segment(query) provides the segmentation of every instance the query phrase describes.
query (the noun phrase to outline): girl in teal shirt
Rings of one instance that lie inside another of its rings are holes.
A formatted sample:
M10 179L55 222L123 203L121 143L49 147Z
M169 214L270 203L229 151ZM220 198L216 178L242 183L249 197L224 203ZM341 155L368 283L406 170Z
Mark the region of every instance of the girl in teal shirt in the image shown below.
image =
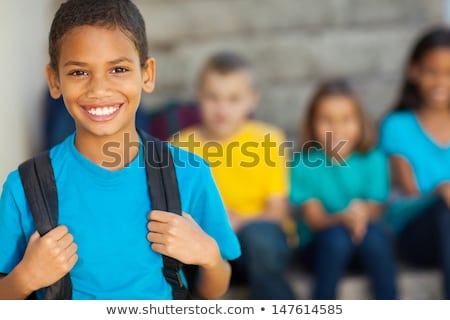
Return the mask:
M395 176L396 186L401 196L393 199L387 218L397 234L398 251L401 258L410 263L421 266L437 265L443 270L445 299L450 299L450 99L450 29L446 27L438 27L426 32L414 46L405 74L405 79L400 98L393 111L384 120L381 127L380 147L389 155Z
M382 203L386 200L389 190L388 168L387 161L383 154L374 149L373 131L367 126L360 103L349 85L343 78L321 84L313 98L306 116L305 131L301 139L304 143L299 153L295 154L291 173L291 190L290 199L292 204L300 208L303 220L299 227L304 256L315 272L315 288L313 294L313 299L335 299L338 282L354 257L361 264L370 277L374 296L378 299L394 299L398 296L396 292L394 260L391 246L384 228L378 223L383 211Z

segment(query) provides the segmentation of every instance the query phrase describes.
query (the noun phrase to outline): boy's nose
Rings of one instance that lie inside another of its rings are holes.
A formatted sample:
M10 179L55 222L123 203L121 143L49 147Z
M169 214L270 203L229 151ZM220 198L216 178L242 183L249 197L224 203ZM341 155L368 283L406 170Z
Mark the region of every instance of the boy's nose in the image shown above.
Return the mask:
M109 96L111 91L110 90L108 83L103 77L98 76L96 77L92 77L91 80L88 85L87 93L87 97L90 98L94 99L98 99Z

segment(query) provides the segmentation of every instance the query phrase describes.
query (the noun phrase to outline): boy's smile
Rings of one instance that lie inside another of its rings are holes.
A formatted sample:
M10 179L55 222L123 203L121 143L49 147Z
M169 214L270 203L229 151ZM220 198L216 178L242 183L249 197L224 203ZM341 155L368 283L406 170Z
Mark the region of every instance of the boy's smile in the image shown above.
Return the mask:
M112 120L116 115L119 110L122 106L123 104L119 103L118 104L88 105L81 106L88 114L91 120L99 122Z
M110 28L86 25L86 26L77 27L70 31L62 38L59 49L58 71L53 70L49 65L46 70L52 97L57 98L62 95L66 106L76 123L77 136L104 137L110 137L127 132L135 132L135 114L139 105L142 91L151 92L154 86L154 59L148 59L145 67L141 66L139 54L132 40L118 28Z

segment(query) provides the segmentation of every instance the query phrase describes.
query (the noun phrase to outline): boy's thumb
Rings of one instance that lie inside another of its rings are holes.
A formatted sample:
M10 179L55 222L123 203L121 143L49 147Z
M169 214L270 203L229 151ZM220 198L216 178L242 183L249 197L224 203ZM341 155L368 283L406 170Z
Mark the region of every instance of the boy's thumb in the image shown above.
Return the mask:
M33 242L37 241L40 237L40 233L39 235L38 231L35 231L31 236L29 240L30 243Z

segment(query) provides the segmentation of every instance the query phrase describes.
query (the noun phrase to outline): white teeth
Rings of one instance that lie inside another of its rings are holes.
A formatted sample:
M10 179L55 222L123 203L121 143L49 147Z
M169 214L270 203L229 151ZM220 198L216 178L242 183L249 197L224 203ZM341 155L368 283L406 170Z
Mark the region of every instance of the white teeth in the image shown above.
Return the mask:
M88 110L88 113L92 115L99 116L107 116L112 114L118 110L120 108L109 106L111 107L106 107L92 108Z

